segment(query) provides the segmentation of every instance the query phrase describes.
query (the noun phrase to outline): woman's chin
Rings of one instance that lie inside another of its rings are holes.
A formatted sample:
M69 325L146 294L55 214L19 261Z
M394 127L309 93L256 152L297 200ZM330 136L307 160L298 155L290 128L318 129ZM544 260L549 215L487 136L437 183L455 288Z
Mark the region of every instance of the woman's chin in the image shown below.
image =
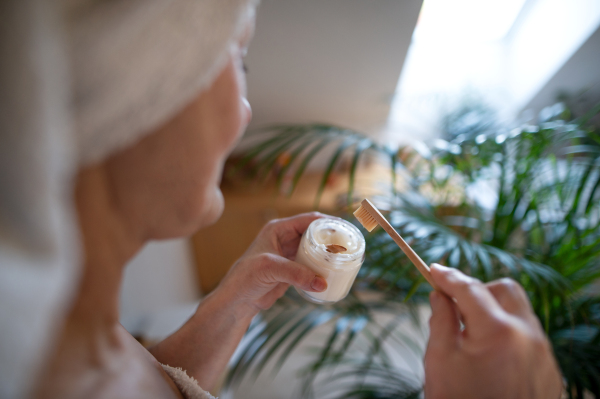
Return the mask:
M198 225L196 230L215 224L219 219L223 213L224 209L224 199L221 190L217 187L212 194L211 198L206 202L210 202L209 203L202 214Z
M206 195L199 201L190 201L187 206L181 207L174 218L169 218L170 222L169 226L162 225L162 228L156 228L150 235L152 239L170 239L190 236L199 230L214 224L219 220L224 210L224 198L219 188L215 188L210 194Z

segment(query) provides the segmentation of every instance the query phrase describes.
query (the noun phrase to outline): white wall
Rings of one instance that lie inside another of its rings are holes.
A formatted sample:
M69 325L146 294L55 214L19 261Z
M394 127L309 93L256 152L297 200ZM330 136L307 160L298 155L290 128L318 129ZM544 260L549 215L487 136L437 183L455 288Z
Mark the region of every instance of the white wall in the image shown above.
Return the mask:
M519 110L529 102L548 81L569 59L592 34L600 24L600 0L532 0L530 6L526 8L511 31L507 39L507 57L509 61L508 78L509 89L513 98L514 109Z
M193 256L188 238L174 240L158 241L147 244L127 266L121 292L121 322L128 331L136 334L140 329L148 327L144 323L147 316L165 309L186 306L200 298L200 292L198 287Z
M375 1L353 0L263 0L258 11L255 35L246 58L249 99L253 109L252 127L260 127L276 123L328 122L369 132L378 130L385 124L390 104L423 0L379 0Z
M530 115L535 116L545 107L556 102L558 94L565 94L573 98L583 94L585 100L589 105L593 105L600 97L600 25L596 30L568 61L560 68L544 86L529 102L524 108Z

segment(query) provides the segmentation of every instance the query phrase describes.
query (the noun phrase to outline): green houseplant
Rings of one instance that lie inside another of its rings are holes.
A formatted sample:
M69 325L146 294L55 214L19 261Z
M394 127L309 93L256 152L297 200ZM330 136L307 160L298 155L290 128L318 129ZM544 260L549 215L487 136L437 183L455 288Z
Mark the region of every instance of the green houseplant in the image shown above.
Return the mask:
M346 201L350 210L356 205L354 181L360 157L367 152L378 154L389 162L392 180L389 192L375 199L387 213L387 218L427 263L439 262L457 268L484 281L510 276L523 285L550 340L566 381L569 398L583 398L585 390L600 399L600 297L594 284L600 275L600 130L590 122L598 114L599 106L576 118L563 105L559 104L545 110L539 123L508 129L496 128L491 132L461 135L454 125L451 141L439 140L431 145L391 150L359 133L330 125L281 126L268 129L262 139L245 153L235 166L263 179L273 177L280 186L286 176L291 176L291 193L312 159L327 146L332 148L317 194L316 205L329 178L346 156L349 185ZM327 322L332 325L329 334L315 350L314 361L303 371L302 398L314 395L319 374L328 372L328 379L319 387L326 392L328 384L336 387L328 397L353 398L412 398L420 396L421 382L398 368L387 357L384 346L411 346L410 338L404 337L398 326L407 319L418 325L418 304L425 302L429 289L408 260L380 228L367 235L367 258L348 299L329 307L315 307L289 295L251 327L252 341L241 353L228 377L228 384L235 384L247 375L260 373L268 362L275 362L276 370L311 331ZM290 160L282 167L273 169L282 153ZM377 321L376 312L390 315L384 324ZM365 298L360 292L378 292L376 298ZM355 344L359 349L351 354L348 349ZM401 179L403 189L396 189Z

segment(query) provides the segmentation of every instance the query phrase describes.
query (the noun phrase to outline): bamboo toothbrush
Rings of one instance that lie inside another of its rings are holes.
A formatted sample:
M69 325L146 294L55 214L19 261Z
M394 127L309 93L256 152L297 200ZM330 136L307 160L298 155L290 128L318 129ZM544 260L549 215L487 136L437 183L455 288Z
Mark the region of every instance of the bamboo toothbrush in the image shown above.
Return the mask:
M369 200L365 199L361 202L361 206L354 212L355 216L365 229L366 229L370 232L379 224L385 230L412 262L423 276L430 284L433 288L437 290L437 288L433 280L428 266L404 240L394 228L390 224L373 204Z

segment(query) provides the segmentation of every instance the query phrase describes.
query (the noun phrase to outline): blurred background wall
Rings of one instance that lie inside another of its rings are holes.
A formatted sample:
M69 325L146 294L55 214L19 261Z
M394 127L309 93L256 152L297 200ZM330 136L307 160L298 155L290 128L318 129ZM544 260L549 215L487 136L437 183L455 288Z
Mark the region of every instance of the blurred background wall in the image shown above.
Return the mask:
M148 315L155 314L163 310L168 310L174 307L184 307L199 300L201 295L196 275L196 264L188 238L148 243L130 262L126 269L121 295L121 322L126 329L134 334L140 334L149 328Z

